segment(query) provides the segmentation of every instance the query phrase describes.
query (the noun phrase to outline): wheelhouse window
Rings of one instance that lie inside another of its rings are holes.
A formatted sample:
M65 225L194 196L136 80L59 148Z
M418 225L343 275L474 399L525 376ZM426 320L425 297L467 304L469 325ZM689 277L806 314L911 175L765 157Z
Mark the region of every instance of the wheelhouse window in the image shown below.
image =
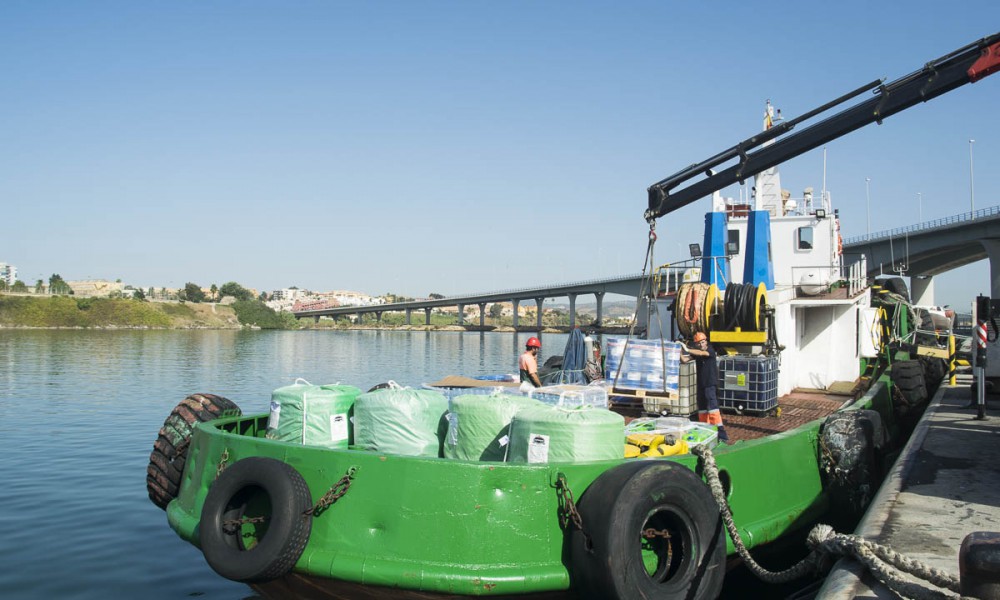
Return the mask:
M797 231L797 250L810 250L813 248L814 238L814 227L800 227Z
M729 229L727 232L727 250L733 249L729 254L739 254L740 250L740 233L738 229Z

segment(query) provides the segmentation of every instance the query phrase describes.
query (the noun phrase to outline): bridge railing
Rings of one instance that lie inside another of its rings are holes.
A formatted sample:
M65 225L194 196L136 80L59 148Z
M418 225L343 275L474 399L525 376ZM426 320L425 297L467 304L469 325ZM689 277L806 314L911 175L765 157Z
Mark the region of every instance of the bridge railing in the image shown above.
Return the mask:
M558 288L588 286L598 284L612 283L637 279L641 277L642 273L633 273L626 275L607 278L586 280L542 286L515 288L501 290L470 293L465 293L444 298L447 300L455 300L469 298L476 298L485 296L506 295L517 295L534 290L554 288Z
M971 221L981 218L993 216L1000 214L1000 206L994 206L975 211L960 214L899 228L872 233L844 239L844 244L850 245L858 243L878 241L896 237L910 233L930 230L953 225L959 223Z

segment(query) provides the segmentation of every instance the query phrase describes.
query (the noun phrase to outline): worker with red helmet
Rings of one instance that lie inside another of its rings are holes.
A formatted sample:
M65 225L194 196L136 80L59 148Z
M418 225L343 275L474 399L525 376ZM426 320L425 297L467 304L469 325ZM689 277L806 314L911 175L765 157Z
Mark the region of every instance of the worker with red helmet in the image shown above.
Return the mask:
M682 356L682 361L687 362L693 358L696 362L698 421L718 426L718 441L727 442L728 436L722 420L717 394L718 376L717 355L714 349L708 342L706 334L702 332L696 332L693 337L694 347L685 347L690 356Z
M538 376L538 369L537 356L541 346L539 338L532 336L526 341L526 351L519 357L520 389L521 393L527 393L532 389L539 387L542 385Z

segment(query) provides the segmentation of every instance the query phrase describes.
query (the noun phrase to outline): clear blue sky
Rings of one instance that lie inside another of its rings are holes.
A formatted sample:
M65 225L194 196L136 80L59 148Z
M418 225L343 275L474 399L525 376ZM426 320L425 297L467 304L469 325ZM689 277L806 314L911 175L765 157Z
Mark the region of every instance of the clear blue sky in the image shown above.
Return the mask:
M648 228L642 218L648 185L757 132L766 98L792 118L879 76L893 79L1000 27L1000 2L975 0L947 6L938 2L477 2L6 2L0 3L0 192L3 202L0 260L15 264L29 283L57 272L67 279L116 278L144 287L237 282L264 290L290 286L415 295L463 293L586 279L641 270ZM914 224L920 191L926 220L970 209L969 138L974 138L976 208L1000 204L1000 74L828 144L828 183L848 237L866 232L865 177L871 177L872 230ZM659 221L658 263L678 259L700 235L707 199ZM965 306L976 292L988 292L988 267L983 262L938 278L938 302ZM784 186L798 196L805 186L822 187L822 151L816 150L783 166Z

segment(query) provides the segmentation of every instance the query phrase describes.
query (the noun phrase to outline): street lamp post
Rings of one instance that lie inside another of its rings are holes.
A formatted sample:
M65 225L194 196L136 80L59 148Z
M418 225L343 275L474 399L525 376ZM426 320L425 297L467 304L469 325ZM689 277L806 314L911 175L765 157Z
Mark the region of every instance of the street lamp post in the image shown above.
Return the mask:
M865 177L866 185L866 197L867 219L867 237L870 238L871 229L870 210L870 177Z
M973 158L973 145L975 142L974 138L969 140L970 162L970 203L971 213L970 217L974 217L975 208L974 207L974 181Z

